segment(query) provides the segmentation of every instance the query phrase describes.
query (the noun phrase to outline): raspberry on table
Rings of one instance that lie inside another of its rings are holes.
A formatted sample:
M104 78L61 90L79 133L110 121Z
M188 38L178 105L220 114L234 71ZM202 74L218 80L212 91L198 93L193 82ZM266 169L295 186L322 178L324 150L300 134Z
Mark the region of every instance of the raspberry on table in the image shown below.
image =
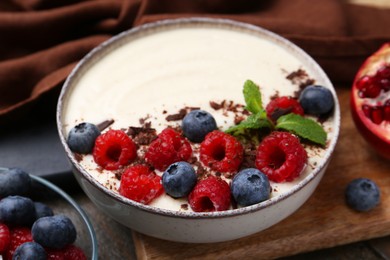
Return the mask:
M9 229L7 225L3 223L0 223L0 254L4 253L7 249L10 244L11 238L11 234Z
M119 192L122 195L128 198L141 203L146 204L150 203L154 199L161 195L163 192L163 187L161 183L161 177L159 176L146 165L136 165L130 167L125 170L121 177Z
M282 96L274 99L270 101L266 107L266 111L268 118L275 122L280 116L292 113L298 114L303 116L304 115L304 111L297 99L293 98L289 96Z
M188 200L189 204L193 211L198 212L206 212L221 211L228 210L230 206L231 198L230 188L227 182L216 176L211 175L205 179L200 180L195 186L189 195Z
M265 174L266 174L270 181L278 182L291 181L300 175L307 161L307 154L304 148L300 143L299 139L290 133L286 132L274 131L268 136L264 138L258 147L256 157L256 167Z
M216 130L206 135L205 140L201 143L200 148L200 160L204 165L209 167L213 170L223 173L231 173L236 172L239 168L243 160L244 154L244 150L242 145L235 137L220 131Z
M120 168L129 164L136 159L137 155L137 147L133 140L122 130L115 130L111 129L97 137L93 151L93 157L96 163L103 168L107 170L116 170Z
M180 135L178 132L171 128L164 129L150 145L145 155L145 160L149 163L156 169L160 171L165 171L166 168L173 163L180 161L188 161L192 154L192 149L190 144L188 140Z

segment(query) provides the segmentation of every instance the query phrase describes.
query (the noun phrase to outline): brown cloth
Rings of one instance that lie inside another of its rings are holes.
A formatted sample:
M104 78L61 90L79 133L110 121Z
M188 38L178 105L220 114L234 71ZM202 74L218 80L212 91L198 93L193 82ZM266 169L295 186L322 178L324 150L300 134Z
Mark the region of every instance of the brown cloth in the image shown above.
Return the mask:
M364 59L385 42L390 40L390 9L382 9L352 4L345 0L239 0L65 0L0 0L0 124L20 122L27 118L54 115L58 94L65 79L76 63L94 47L116 34L138 25L159 20L193 16L198 17L202 16L232 19L253 24L268 29L289 39L310 54L324 69L334 83L344 82L350 85L354 75ZM44 108L37 111L37 107Z

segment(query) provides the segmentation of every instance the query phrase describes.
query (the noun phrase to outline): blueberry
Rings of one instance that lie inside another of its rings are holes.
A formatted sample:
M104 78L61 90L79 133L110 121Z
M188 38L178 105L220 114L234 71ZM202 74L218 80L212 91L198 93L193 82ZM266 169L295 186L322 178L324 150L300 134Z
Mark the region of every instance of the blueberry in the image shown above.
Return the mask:
M320 116L324 115L328 113L333 109L334 105L334 99L332 94L330 90L322 86L316 85L310 85L305 88L300 94L299 101L301 105L304 110L305 114L315 115L316 116Z
M193 167L189 163L185 162L177 162L170 165L162 175L162 184L167 194L175 198L185 197L189 194L195 185L197 181L197 176L195 171Z
M345 197L347 205L354 209L358 211L366 211L370 210L379 204L380 200L380 190L376 183L369 179L365 178L357 178L350 182L347 186L345 193Z
M91 123L84 122L77 125L71 129L68 135L67 143L69 147L72 151L77 153L86 154L91 153L95 143L96 138L100 135L100 131L97 126Z
M43 203L39 202L34 202L35 209L36 215L36 219L38 219L42 217L51 216L55 215L54 214L53 211L50 207Z
M198 143L202 142L207 134L212 131L217 129L217 125L215 119L211 114L206 111L202 110L193 110L184 117L182 123L182 129L184 134L189 140L193 142Z
M3 222L7 224L12 224L16 225L29 226L35 221L35 209L33 201L29 198L17 195L15 196L10 196L3 198L0 202L0 222Z
M38 260L45 260L47 259L47 255L45 249L39 244L35 242L25 242L16 248L12 258L14 260L27 260L31 259Z
M270 195L270 184L267 176L257 169L253 168L247 168L237 173L234 177L231 184L231 191L234 198L238 205L247 206L255 204L263 201L269 199Z
M45 247L55 248L59 249L63 248L67 245L72 244L76 239L77 233L74 225L71 220L67 217L63 215L54 215L40 218L35 221L31 229L33 240Z
M0 198L2 198L6 197L10 195L22 195L26 193L30 188L31 184L31 180L30 176L26 172L21 169L17 168L0 168Z

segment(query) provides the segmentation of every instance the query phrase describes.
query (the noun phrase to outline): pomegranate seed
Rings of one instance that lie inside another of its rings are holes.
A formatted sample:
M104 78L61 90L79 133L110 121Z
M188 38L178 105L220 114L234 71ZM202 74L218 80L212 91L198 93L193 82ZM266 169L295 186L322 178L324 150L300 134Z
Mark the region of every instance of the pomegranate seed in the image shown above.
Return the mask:
M381 86L379 82L375 78L368 76L364 76L357 82L357 86L359 90L359 97L364 98L375 98L380 94L381 90Z
M373 77L368 76L364 76L358 80L356 84L358 89L360 90L364 89L366 85L372 84L373 80L374 80Z
M380 79L379 84L380 84L382 89L385 91L386 91L390 90L390 78L382 78L384 79Z
M384 114L384 120L389 121L390 121L390 99L386 101L383 108Z
M372 122L376 124L379 124L383 121L384 117L384 112L381 106L375 106L374 108L373 106L371 113L371 117L370 117Z
M365 116L369 118L371 117L371 106L367 105L362 105L362 110Z
M390 67L389 65L385 65L378 69L377 74L376 72L376 76L382 79L390 79Z

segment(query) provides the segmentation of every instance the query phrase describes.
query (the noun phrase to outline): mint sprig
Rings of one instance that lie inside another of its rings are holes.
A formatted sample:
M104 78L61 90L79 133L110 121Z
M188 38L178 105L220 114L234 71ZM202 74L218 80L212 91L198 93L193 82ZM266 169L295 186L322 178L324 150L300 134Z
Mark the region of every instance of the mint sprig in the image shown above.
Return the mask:
M245 109L252 113L247 119L242 121L238 124L229 128L225 132L234 136L243 138L258 142L258 139L262 130L271 131L275 129L288 131L302 138L325 147L327 138L327 134L321 126L321 125L311 119L292 113L279 117L275 126L267 116L265 109L263 107L261 94L259 86L249 79L244 84L243 92L246 105Z
M325 146L327 138L327 135L323 128L316 122L313 120L293 113L289 113L278 118L277 123L275 127L277 129L285 130L293 133L297 135L302 138L323 146Z

